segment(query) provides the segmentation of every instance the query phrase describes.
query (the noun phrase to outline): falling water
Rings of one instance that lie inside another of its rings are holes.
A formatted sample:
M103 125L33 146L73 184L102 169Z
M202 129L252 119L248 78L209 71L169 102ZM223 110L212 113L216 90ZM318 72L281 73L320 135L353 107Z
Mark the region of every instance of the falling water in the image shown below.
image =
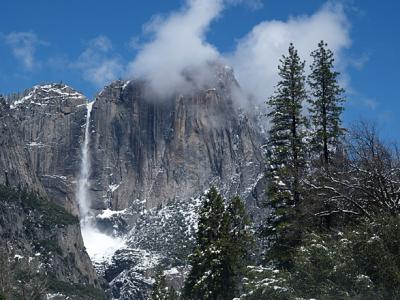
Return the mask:
M99 231L96 227L91 214L91 202L89 190L90 186L89 176L90 174L90 119L92 108L94 102L87 103L87 112L86 119L84 140L81 151L81 167L77 185L76 196L79 206L81 229L83 240L88 253L91 258L94 262L101 262L110 258L117 249L123 248L125 244L122 239L109 236Z
M90 182L89 183L90 161L89 153L90 137L90 117L94 101L87 104L87 111L85 129L84 142L81 151L81 167L79 176L78 180L77 193L77 198L78 202L81 221L81 226L84 227L90 224L89 220L90 204L91 204L89 192Z

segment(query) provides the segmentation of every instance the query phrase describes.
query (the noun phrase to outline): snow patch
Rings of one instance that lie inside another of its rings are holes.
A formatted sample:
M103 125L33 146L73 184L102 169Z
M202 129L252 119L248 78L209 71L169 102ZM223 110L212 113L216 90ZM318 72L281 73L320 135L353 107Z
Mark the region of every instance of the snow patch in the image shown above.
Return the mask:
M46 145L42 143L38 142L40 143L36 142L31 142L27 144L27 146L32 147L40 147L38 148L42 147L45 147Z
M117 216L125 213L126 211L126 209L117 211L109 209L104 209L101 214L97 215L96 218L103 219L108 219L114 216Z
M32 89L28 90L27 94L10 105L10 109L14 109L18 106L30 100L30 103L41 106L46 106L47 104L42 102L48 100L60 98L73 99L84 99L85 97L80 93L76 91L65 85L59 84L47 84L45 85L35 85ZM40 98L40 102L36 102L33 100L39 100Z
M180 274L180 273L176 267L174 267L168 270L166 270L162 273L164 273L164 275L175 275Z
M46 295L46 300L57 299L65 296L61 293L49 293L47 294Z
M111 184L113 185L109 185L109 190L112 192L116 191L115 190L119 188L120 184Z
M122 87L123 90L128 86L131 81L126 81Z

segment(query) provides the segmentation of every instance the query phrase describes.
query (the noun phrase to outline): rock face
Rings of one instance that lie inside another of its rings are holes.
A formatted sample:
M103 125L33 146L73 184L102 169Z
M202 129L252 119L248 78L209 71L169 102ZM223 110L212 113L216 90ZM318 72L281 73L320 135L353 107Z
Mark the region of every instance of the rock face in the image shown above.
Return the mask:
M155 267L160 264L170 271L172 285L181 287L187 267L187 255L192 250L199 196L212 185L217 186L227 200L238 193L245 202L248 210L255 220L262 215L261 204L264 192L264 162L261 146L264 140L257 121L257 113L240 110L235 103L235 91L239 88L231 68L217 65L214 76L209 82L184 93L159 99L152 96L146 83L142 81L114 81L96 96L90 116L90 188L91 208L95 211L97 224L103 232L115 234L126 238L126 248L122 249L106 262L97 266L97 270L110 284L114 299L145 299L151 287ZM0 183L14 185L23 184L59 205L72 215L78 216L79 212L75 194L81 161L81 147L84 137L87 98L66 85L60 84L34 86L12 101L10 106L1 102L0 119ZM98 282L83 246L78 223L61 226L52 236L38 230L37 235L39 239L47 238L55 241L60 248L65 263L72 264L71 271L58 265L56 274L61 279L73 283L80 281L98 287ZM24 207L21 203L14 207L15 215L8 211L11 207L4 206L3 220L15 218L21 224L27 218L19 207ZM32 239L23 237L25 246L33 243Z
M158 265L175 275L168 280L177 288L181 288L187 267L187 258L193 247L196 218L200 195L212 185L218 187L227 200L237 194L241 196L254 220L262 217L261 202L264 196L264 160L261 148L263 137L258 125L256 112L245 112L235 105L234 91L237 87L231 68L217 68L215 80L190 92L160 99L152 97L143 81L116 81L106 87L96 98L91 115L91 128L90 149L92 166L90 175L92 208L101 212L96 219L103 230L110 232L115 231L126 238L126 247L118 251L109 262L101 266L100 272L110 284L113 297L117 299L147 299L155 271Z
M135 199L145 200L147 208L152 208L172 200L188 199L201 193L212 184L219 185L228 196L238 193L243 195L254 202L254 195L249 195L262 172L261 137L255 130L251 119L234 107L231 86L236 84L230 69L221 69L217 80L213 84L202 89L198 89L191 93L160 100L146 96L146 85L139 81L117 81L106 87L98 96L94 105L91 118L92 134L91 139L93 208L98 209L110 208L115 210L126 209Z
M65 203L69 199L54 197L47 178L52 176L44 176L50 170L57 172L62 172L61 165L54 162L54 157L61 158L58 152L60 148L51 143L52 147L38 147L42 144L49 144L52 139L50 133L58 130L42 125L57 119L48 112L36 111L28 106L24 108L22 101L15 107L6 104L4 99L0 99L0 241L0 250L13 257L24 258L22 265L28 265L34 259L41 267L37 275L46 274L49 279L48 291L65 293L67 288L89 290L96 294L104 294L99 288L101 282L98 278L83 245L78 218L67 211L64 207L72 207ZM44 98L42 102L51 105L54 98ZM93 299L89 296L74 297L70 299ZM63 140L63 133L60 127L59 141ZM24 100L36 101L32 93L32 97ZM43 168L41 158L47 165ZM67 182L60 174L60 180ZM37 105L43 108L48 106Z
M49 196L73 214L78 215L77 204L74 197L75 193L74 181L80 167L80 144L85 122L87 98L64 84L49 84L36 86L26 91L23 96L12 103L11 110L14 117L17 121L22 135L22 139L29 154L33 169L45 188Z
M32 281L36 276L46 283L45 288L46 292L51 293L59 292L74 299L93 299L88 295L81 293L77 294L77 287L87 290L91 294L103 295L100 299L104 299L105 295L101 288L101 282L98 278L87 254L81 236L78 218L68 213L60 206L46 199L24 190L18 190L0 184L0 238L2 242L0 247L1 255L7 255L6 259L11 260L18 259L21 270L28 274L33 273L25 279ZM18 270L3 270L11 272ZM32 284L27 283L25 288Z
M29 157L29 153L26 148L21 138L20 130L16 119L10 114L12 113L9 106L4 99L0 97L0 174L0 183L15 186L21 185L23 187L29 187L43 194L44 191L34 171L32 170Z

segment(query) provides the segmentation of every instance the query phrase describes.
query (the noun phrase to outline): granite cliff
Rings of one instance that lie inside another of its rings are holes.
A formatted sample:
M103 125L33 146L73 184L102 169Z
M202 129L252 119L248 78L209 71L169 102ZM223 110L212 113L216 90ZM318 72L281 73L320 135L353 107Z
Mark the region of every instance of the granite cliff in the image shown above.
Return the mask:
M236 194L241 196L255 221L262 215L261 205L264 198L264 166L262 149L263 137L258 120L260 112L242 108L237 104L239 87L230 67L215 65L212 78L207 83L161 99L152 95L146 82L138 80L130 81L115 81L106 87L95 97L88 120L89 181L88 190L91 217L97 229L104 233L124 240L124 246L110 257L92 259L98 274L110 284L109 289L115 299L144 299L151 287L155 268L160 265L167 270L174 285L179 289L187 268L186 256L191 251L198 207L203 193L212 185L216 185L227 199ZM0 129L2 133L0 140L0 183L10 187L21 185L60 208L71 218L79 217L79 203L76 193L81 165L81 147L84 141L88 98L62 83L33 86L22 94L8 99L8 104L2 101ZM76 259L68 261L70 278L58 277L73 283L79 281L97 288L101 282L94 273L83 245L78 222L60 226L60 230L49 236L39 230L35 233L45 239L60 241L61 257L73 253ZM12 209L17 215L8 211L12 207L4 206L1 217L18 219L23 223L26 217L17 206ZM23 207L22 201L12 205ZM59 234L67 238L62 243ZM26 245L33 242L26 238Z
M21 286L14 286L15 290L8 290L10 297L19 297L19 289L27 290L23 292L33 292L32 278L44 276L43 292L50 294L62 293L76 299L90 299L91 295L105 297L101 287L103 280L99 279L85 250L80 230L79 219L63 207L71 207L62 199L53 196L51 188L38 170L41 166L35 158L37 154L36 149L41 149L36 145L41 142L36 139L27 141L29 135L23 130L29 128L21 118L22 112L17 110L14 105L10 107L2 97L0 103L0 238L1 242L0 249L1 259L8 263L1 266L7 274L6 280L15 280ZM32 133L36 124L32 120ZM29 112L35 116L35 112L26 108ZM24 117L28 119L28 112ZM20 278L22 274L28 275Z
M131 202L138 199L146 202L147 208L152 208L172 200L188 199L202 192L212 184L221 186L226 194L244 193L255 182L263 167L260 147L262 139L259 132L255 130L254 120L234 106L231 86L237 85L230 68L220 68L213 84L195 90L188 94L180 94L164 99L154 99L147 95L145 82L138 81L117 81L108 86L96 97L91 117L92 135L91 139L92 173L93 208L119 210L127 208ZM249 201L257 200L248 195Z

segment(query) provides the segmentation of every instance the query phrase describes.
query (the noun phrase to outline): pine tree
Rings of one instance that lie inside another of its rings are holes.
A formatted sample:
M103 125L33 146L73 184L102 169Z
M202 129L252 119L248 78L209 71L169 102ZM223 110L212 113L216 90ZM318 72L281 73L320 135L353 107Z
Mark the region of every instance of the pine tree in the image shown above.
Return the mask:
M220 258L222 270L221 283L223 289L221 289L221 299L232 299L236 297L239 297L243 289L242 283L246 273L246 268L250 261L251 252L253 244L253 238L249 228L250 220L247 214L243 203L240 198L236 196L230 202L223 216L221 227L221 237L219 245L220 253Z
M195 251L191 258L192 269L185 284L184 293L184 299L231 299L240 296L241 286L249 256L250 248L252 244L252 238L249 228L249 219L245 211L244 206L239 197L234 197L226 209L222 198L213 187L208 194L200 214L197 238L197 246Z
M339 73L334 70L334 56L331 50L327 49L327 44L322 40L318 45L318 49L312 52L313 62L311 66L311 73L308 78L308 82L311 89L312 98L309 99L310 105L311 121L315 132L312 141L312 150L319 155L327 166L331 158L331 151L336 148L338 141L344 130L341 127L341 121L340 117L343 110L343 104L344 100L343 96L344 90L339 86L338 79Z
M268 184L267 193L275 212L275 218L272 223L277 239L275 246L277 257L281 256L283 258L291 248L293 243L297 238L297 232L294 228L293 222L300 200L301 193L300 180L305 164L305 147L304 143L305 131L307 124L306 118L302 114L302 106L307 97L305 86L304 66L305 62L300 60L297 51L291 43L288 56L284 55L280 61L279 72L280 80L277 85L275 93L267 102L270 108L268 115L271 125L269 133L267 160L267 172Z
M220 239L220 228L224 213L224 203L223 199L216 189L212 187L207 194L204 200L202 210L201 208L198 224L198 230L196 240L196 247L194 252L190 258L190 263L192 267L185 284L183 297L186 299L217 299L218 289L218 272L220 268L218 258L218 248L217 243Z

